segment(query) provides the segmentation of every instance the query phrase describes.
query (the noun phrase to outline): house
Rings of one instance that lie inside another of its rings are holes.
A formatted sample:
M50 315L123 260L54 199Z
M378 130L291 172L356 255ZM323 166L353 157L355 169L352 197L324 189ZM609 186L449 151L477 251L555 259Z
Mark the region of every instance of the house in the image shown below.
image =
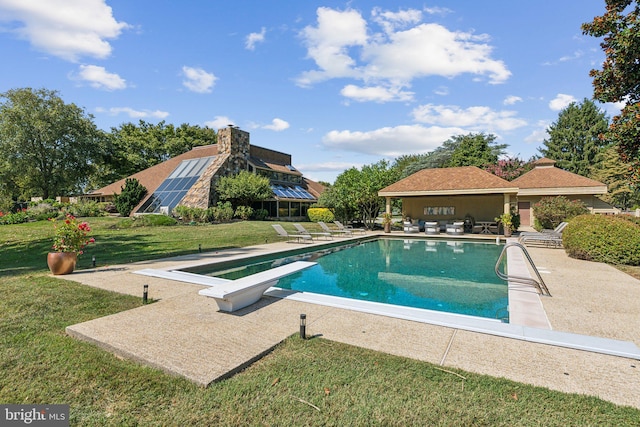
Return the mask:
M543 158L536 161L532 170L510 182L474 166L430 169L421 170L379 191L379 195L386 198L387 212L391 211L391 198L402 198L403 214L413 219L429 221L451 221L471 216L477 221L491 221L501 214L516 210L521 214L521 226L529 226L534 223L535 213L532 206L543 197L563 195L570 199L579 199L593 212L599 212L609 207L596 196L607 193L606 184L557 168L553 160Z
M319 196L324 190L324 186L305 178L292 164L291 155L250 144L250 134L233 126L218 130L217 144L195 147L187 152L128 177L137 179L148 191L147 196L133 209L132 214L160 213L170 214L177 205L201 208L206 208L217 204L216 183L220 177L237 175L240 171L245 170L268 177L273 191L273 197L266 201L257 203L254 207L266 209L271 217L286 219L296 219L305 217L310 204L316 203ZM99 201L112 201L125 185L125 178L83 196L83 198Z

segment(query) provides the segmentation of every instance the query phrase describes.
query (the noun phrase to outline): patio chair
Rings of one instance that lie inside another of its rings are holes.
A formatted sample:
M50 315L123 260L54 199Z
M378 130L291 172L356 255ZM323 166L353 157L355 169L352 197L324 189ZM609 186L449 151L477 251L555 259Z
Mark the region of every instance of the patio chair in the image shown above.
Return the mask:
M418 229L420 228L418 223L415 224L410 221L404 221L403 224L404 233L417 233L421 230Z
M313 240L312 236L307 234L289 234L281 225L277 224L272 224L272 226L278 234L279 236L284 237L291 241L295 239L297 242L304 241L309 241L309 242Z
M351 230L352 232L356 232L355 231L364 233L367 231L363 228L354 228L350 225L344 226L340 221L334 220L334 224L341 230Z
M322 221L317 221L318 225L326 232L340 235L349 236L353 234L351 230L347 229L343 230L335 229L331 229L327 224Z
M329 232L310 232L305 229L302 225L298 223L294 223L293 226L295 227L299 234L303 235L316 236L320 236L324 237L328 239L332 239L332 234Z
M429 222L425 222L425 234L430 235L436 235L440 233L440 227L438 222L434 221L427 221Z
M446 229L446 233L452 235L460 235L464 234L464 221L458 221L451 224L447 224Z

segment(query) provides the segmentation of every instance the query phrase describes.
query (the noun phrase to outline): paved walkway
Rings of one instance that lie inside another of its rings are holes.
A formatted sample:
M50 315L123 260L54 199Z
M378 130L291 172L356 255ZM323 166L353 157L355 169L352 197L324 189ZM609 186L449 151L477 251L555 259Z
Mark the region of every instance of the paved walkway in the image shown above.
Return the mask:
M285 338L299 331L299 313L307 314L307 332L327 339L468 371L495 376L566 392L594 395L618 404L640 408L640 361L632 359L558 347L435 325L296 301L265 297L257 304L232 314L218 312L213 299L199 296L197 292L202 286L131 274L135 270L150 268L160 269L198 264L290 249L302 245L279 243L168 259L78 271L64 278L100 288L142 297L143 284L149 284L149 297L160 301L134 309L68 327L67 332L72 336L93 342L110 351L205 385L233 374L262 356ZM529 251L554 297L541 299L552 328L556 330L633 342L640 347L640 282L608 265L570 259L559 249L533 248Z

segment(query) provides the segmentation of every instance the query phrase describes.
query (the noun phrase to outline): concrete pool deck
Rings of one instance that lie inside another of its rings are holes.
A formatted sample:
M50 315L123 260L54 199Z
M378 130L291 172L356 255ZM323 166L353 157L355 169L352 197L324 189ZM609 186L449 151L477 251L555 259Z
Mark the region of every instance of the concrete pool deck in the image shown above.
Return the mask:
M307 314L307 333L332 340L454 368L504 378L566 392L593 395L618 404L640 408L640 361L633 358L610 355L511 338L448 325L426 323L290 299L264 297L256 304L234 313L219 312L213 299L197 295L203 286L131 273L143 269L170 269L309 246L304 244L277 243L266 245L78 271L64 278L95 287L141 297L144 283L149 285L149 297L159 301L141 307L68 327L66 332L75 337L92 342L114 353L189 379L202 385L227 377L258 359L287 337L298 332L300 312ZM553 297L538 298L553 330L640 344L640 282L608 265L571 259L560 249L528 248ZM550 330L533 328L542 333Z

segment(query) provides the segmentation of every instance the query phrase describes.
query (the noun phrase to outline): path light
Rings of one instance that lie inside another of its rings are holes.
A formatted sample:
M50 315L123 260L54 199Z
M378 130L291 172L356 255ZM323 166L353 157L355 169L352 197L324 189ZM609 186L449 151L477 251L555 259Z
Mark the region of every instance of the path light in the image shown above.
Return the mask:
M148 284L144 284L143 289L143 303L146 304L147 304L148 300Z
M199 244L198 247L199 254L200 253L202 252L201 244Z
M300 338L304 340L305 338L306 340L306 314L300 314Z
M96 258L94 254L92 257L92 265L94 269L96 266Z

